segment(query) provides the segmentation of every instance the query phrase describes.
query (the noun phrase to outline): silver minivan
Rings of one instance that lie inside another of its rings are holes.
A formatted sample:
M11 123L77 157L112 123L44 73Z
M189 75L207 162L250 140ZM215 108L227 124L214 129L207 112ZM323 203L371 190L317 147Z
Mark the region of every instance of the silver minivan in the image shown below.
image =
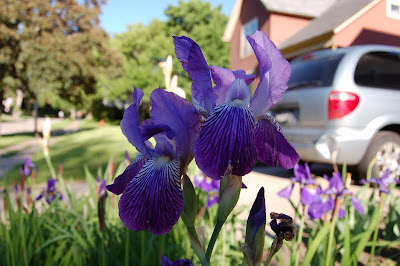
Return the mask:
M356 166L359 173L359 177L364 178L370 161L376 156L376 162L372 170L373 176L379 177L388 168L393 177L400 175L400 49L396 47L380 45L360 45L333 50L323 50L309 53L296 58L291 61L292 73L288 86L288 90L284 93L283 98L271 111L282 127L285 136L295 148L303 161L322 163L330 163L334 160L339 164L346 164L350 166Z

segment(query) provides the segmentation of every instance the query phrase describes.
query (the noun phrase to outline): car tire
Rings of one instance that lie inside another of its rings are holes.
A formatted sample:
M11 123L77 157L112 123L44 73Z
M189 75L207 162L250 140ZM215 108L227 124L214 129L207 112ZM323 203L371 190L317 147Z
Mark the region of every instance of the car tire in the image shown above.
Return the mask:
M365 179L367 175L369 165L372 160L375 156L377 160L372 169L371 177L380 177L386 169L390 169L391 175L395 176L399 174L400 168L400 136L398 133L391 131L379 131L375 136L368 147L366 152L362 160L358 166L359 179Z

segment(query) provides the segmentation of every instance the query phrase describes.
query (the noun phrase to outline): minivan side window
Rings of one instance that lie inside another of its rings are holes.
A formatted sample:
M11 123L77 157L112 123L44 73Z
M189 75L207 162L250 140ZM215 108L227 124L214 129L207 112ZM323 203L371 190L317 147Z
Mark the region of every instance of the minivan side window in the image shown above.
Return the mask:
M356 84L362 86L372 87L389 88L393 88L400 89L400 53L390 52L371 52L362 56L359 61L356 68L354 78Z

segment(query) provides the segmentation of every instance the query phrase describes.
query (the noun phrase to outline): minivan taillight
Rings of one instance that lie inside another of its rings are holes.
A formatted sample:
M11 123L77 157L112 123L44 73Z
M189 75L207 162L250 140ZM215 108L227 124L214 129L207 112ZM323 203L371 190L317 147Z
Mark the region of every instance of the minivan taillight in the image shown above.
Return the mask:
M349 92L337 91L333 91L329 93L328 102L328 112L329 120L331 120L341 118L352 112L358 105L359 103L359 96L356 94Z

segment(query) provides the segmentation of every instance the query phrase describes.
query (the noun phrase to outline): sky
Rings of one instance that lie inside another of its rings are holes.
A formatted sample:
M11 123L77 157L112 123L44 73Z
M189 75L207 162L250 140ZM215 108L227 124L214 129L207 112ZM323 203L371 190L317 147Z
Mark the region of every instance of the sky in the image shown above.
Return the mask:
M161 20L165 20L164 11L170 3L171 4L176 6L179 2L179 0L108 0L106 5L103 6L103 13L100 17L102 27L110 34L120 33L126 31L128 24L142 23L146 24L154 18L157 18ZM222 4L222 12L228 16L229 16L232 10L235 0L207 0L215 7Z

